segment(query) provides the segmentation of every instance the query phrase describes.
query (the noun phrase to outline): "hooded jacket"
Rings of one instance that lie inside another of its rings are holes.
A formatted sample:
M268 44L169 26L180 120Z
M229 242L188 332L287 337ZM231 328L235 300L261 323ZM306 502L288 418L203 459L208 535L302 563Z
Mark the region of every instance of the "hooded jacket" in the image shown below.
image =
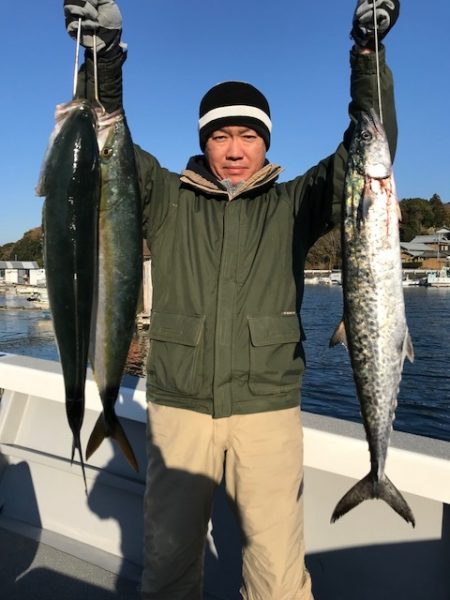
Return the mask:
M135 146L143 210L143 231L151 251L153 296L149 333L150 347L147 362L147 396L150 401L211 414L214 418L288 408L299 405L301 381L304 368L303 333L300 314L303 291L305 259L309 249L319 237L339 223L348 146L356 112L378 106L375 54L361 55L351 51L351 80L350 125L335 152L292 181L277 182L282 168L269 163L231 194L210 172L203 156L193 157L180 175L161 168L155 157ZM380 61L384 122L393 157L397 134L392 78L381 47ZM116 57L117 68L110 64L103 71L100 87L107 94L118 86L119 61Z

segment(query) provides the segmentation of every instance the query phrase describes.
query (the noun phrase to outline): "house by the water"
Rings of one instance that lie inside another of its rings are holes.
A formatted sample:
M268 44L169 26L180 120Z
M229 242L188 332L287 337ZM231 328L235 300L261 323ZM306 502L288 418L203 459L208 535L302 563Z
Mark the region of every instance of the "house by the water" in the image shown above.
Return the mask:
M430 234L424 235L417 235L414 239L409 242L400 242L403 263L408 264L412 267L426 269L437 269L450 264L450 228L443 227Z
M33 261L0 261L0 283L7 284L42 286L46 286L45 274L45 270L39 267L38 263Z

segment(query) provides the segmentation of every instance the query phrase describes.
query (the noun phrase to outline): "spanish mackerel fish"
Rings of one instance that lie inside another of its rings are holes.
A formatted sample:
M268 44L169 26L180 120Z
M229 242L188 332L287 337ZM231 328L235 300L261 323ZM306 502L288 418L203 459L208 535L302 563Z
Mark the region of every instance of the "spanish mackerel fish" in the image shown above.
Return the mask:
M414 358L413 348L406 322L403 293L399 237L399 207L396 195L388 143L384 129L374 110L369 113L361 113L356 124L349 152L345 181L342 234L343 260L344 317L331 339L330 347L340 342L348 347L370 454L371 468L369 474L348 491L338 503L331 517L332 523L366 499L376 498L383 499L400 515L414 526L415 520L410 508L400 493L385 474L385 464L405 355L412 362Z
M101 188L99 214L98 267L92 325L90 359L103 407L103 411L96 423L87 444L86 457L90 457L106 436L116 440L131 466L137 471L138 466L134 453L115 412L115 406L134 329L142 274L141 207L132 139L124 115L120 112L110 114L99 114L98 125L98 137L101 167Z
M87 100L75 100L56 107L56 124L52 134L36 191L38 195L45 196L43 211L44 255L49 300L55 334L63 372L67 419L73 435L72 463L76 448L79 454L85 485L86 479L80 437L84 414L86 371L87 367L95 267L97 219L100 184L99 152L96 136L96 113Z

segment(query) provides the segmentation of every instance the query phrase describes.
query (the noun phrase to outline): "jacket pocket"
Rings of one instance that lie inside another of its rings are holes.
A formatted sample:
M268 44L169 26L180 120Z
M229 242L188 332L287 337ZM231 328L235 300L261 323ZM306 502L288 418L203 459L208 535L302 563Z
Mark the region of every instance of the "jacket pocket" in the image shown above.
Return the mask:
M163 390L183 395L196 395L201 387L201 360L202 342L205 317L152 312L149 331L150 347L147 365L149 383Z
M248 317L250 337L250 362L249 385L252 392L259 395L281 394L300 387L300 378L304 369L303 350L301 342L302 337L299 319L298 315L279 315L271 316Z

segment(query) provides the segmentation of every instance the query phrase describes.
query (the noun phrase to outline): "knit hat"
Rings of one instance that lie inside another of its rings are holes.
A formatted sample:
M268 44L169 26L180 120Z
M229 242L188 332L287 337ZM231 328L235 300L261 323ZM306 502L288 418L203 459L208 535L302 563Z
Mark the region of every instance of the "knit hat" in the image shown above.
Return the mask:
M202 98L199 109L199 128L200 148L204 151L206 143L212 132L226 126L247 126L256 131L264 140L267 150L270 145L270 135L272 126L269 105L264 95L252 85L244 82L228 81L213 86Z

